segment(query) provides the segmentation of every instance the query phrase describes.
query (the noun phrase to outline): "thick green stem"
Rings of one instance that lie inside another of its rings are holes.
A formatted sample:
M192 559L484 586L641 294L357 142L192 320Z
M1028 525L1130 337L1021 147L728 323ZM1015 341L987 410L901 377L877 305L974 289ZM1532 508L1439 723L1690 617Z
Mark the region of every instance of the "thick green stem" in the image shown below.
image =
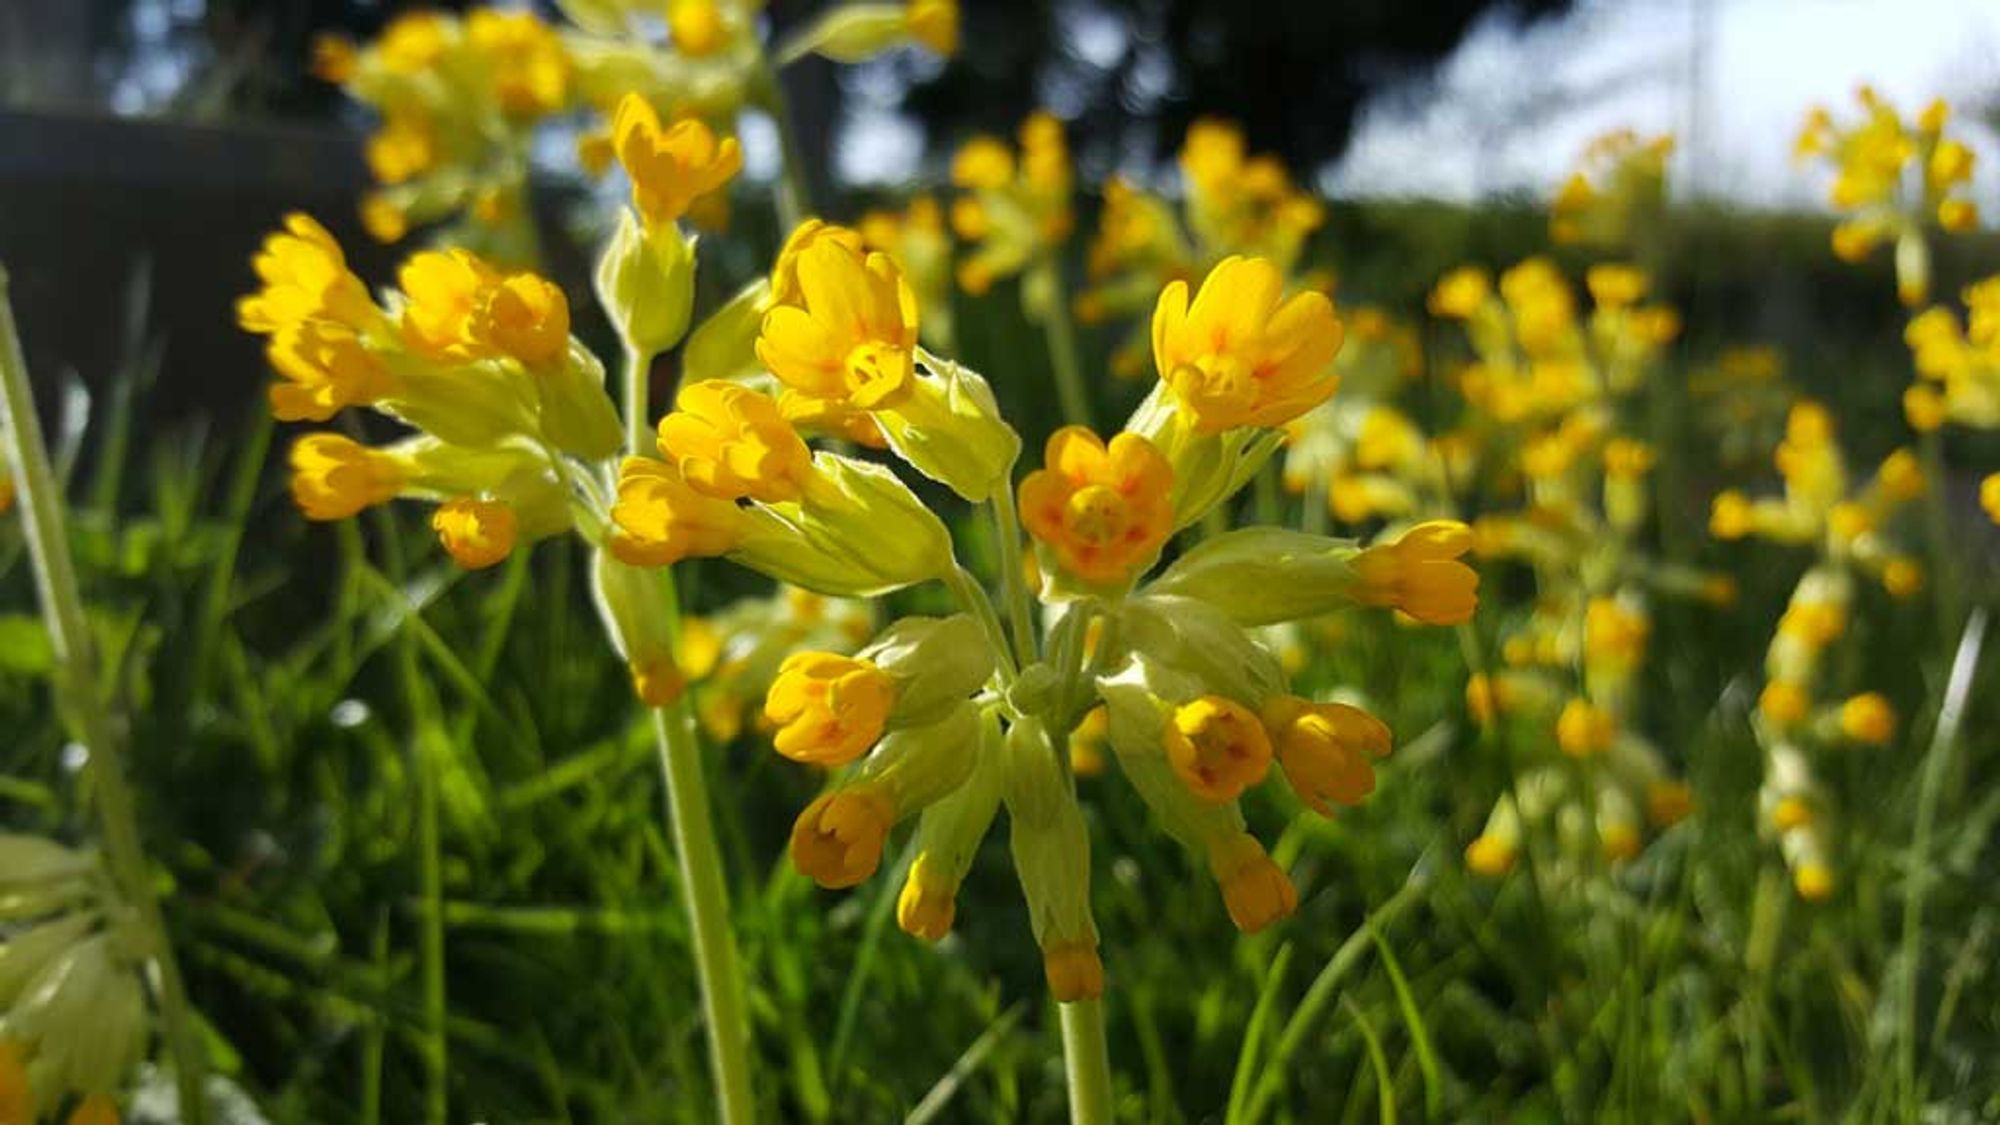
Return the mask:
M1066 424L1093 426L1089 399L1083 377L1067 290L1058 261L1051 256L1034 267L1036 275L1029 288L1038 289L1047 296L1047 307L1039 318L1045 331L1059 399Z
M941 577L964 610L981 625L1000 665L1002 680L1011 683L1018 670L1008 636L986 592L963 567L955 565Z
M1103 1007L1101 998L1059 1004L1065 1063L1072 1125L1101 1125L1112 1120L1111 1106L1113 1089Z
M8 453L22 510L23 525L58 674L58 689L88 751L86 779L94 796L107 865L123 896L134 910L155 968L163 1035L173 1064L182 1122L205 1125L209 1117L205 1093L206 1061L142 847L133 793L126 772L122 729L113 721L96 676L96 664L65 529L58 484L42 434L9 297L8 273L0 266L0 398L4 398Z
M1022 666L1034 662L1038 657L1036 646L1031 596L1027 588L1021 553L1022 530L1010 485L1003 485L993 494L992 503L995 520L1001 578L1017 657Z
M749 1073L749 1024L731 923L727 889L708 800L698 744L685 697L670 708L652 710L653 729L662 765L686 911L689 917L709 1039L711 1065L716 1088L719 1119L727 1125L745 1125L756 1120Z
M624 350L624 363L622 375L624 395L624 418L626 434L626 450L629 455L638 456L648 455L653 451L652 429L649 419L649 391L652 356L641 352L628 342Z

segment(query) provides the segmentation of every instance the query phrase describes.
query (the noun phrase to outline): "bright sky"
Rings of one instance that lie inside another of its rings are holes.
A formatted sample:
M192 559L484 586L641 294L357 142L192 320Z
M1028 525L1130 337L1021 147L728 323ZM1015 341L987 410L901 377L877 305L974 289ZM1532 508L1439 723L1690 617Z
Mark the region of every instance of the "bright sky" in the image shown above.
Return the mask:
M1571 15L1524 30L1498 18L1482 22L1428 84L1384 91L1364 107L1350 151L1320 178L1333 195L1419 195L1465 200L1483 191L1551 192L1590 138L1613 128L1675 133L1681 140L1673 182L1756 205L1816 205L1824 184L1791 165L1790 147L1802 114L1815 102L1828 103L1839 117L1852 114L1855 85L1867 80L1907 112L1943 95L1956 107L2000 104L2000 3L1995 0L1581 0ZM1961 129L1981 155L1979 199L1989 199L2000 176L2000 146L1983 126Z

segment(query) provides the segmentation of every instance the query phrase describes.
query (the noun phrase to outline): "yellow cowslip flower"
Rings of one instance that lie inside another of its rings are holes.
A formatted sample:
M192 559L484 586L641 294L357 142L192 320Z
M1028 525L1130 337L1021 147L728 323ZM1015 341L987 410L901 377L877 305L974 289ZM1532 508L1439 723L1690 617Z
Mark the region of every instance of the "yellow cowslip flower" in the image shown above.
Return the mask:
M685 385L676 396L676 409L661 419L657 430L660 454L676 465L682 478L695 490L725 501L746 497L770 504L802 498L812 468L810 451L772 398L737 384L712 380Z
M1566 702L1557 719L1556 730L1558 745L1564 753L1576 758L1588 758L1608 751L1619 732L1616 716L1584 699L1574 697Z
M1996 524L2000 524L2000 472L1986 477L1982 482L1980 490L1981 504L1989 516Z
M955 920L958 880L950 877L936 857L922 852L913 862L897 901L897 919L899 927L905 932L928 941L938 941L949 933Z
M376 321L380 315L361 280L348 269L342 250L329 232L309 216L295 211L284 218L284 230L268 235L251 262L263 288L237 302L237 315L240 326L251 332L270 335L309 319L326 319L358 330Z
M1214 805L1232 801L1266 777L1274 755L1269 735L1253 711L1223 696L1207 695L1179 707L1165 728L1165 754L1175 774L1195 796Z
M1478 574L1458 560L1472 547L1471 527L1457 521L1441 520L1417 524L1393 543L1371 546L1355 557L1350 564L1357 581L1353 596L1360 604L1395 608L1426 624L1451 625L1469 620L1477 607Z
M727 42L727 28L718 0L670 0L665 9L671 44L680 55L691 58L703 58L716 54Z
M855 886L867 878L879 867L883 845L895 819L894 803L886 794L863 782L817 797L796 819L790 840L789 852L794 868L828 890Z
M698 492L683 479L675 467L649 458L629 457L621 465L617 497L610 514L616 529L606 544L613 555L633 566L664 566L688 557L710 557L728 553L741 539L747 517L734 503Z
M911 37L938 54L947 57L957 54L960 32L960 14L958 0L909 0L906 9L906 19Z
M1819 902L1831 897L1836 885L1831 870L1822 863L1809 862L1800 865L1794 872L1794 889L1804 901Z
M1101 998L1104 991L1104 971L1101 958L1094 943L1086 940L1067 941L1055 940L1043 949L1045 978L1053 998L1059 1002L1070 1003Z
M268 390L273 416L282 421L326 421L346 406L371 405L394 392L397 382L385 364L371 352L357 332L346 324L331 319L309 319L284 325L272 337L266 348L267 360L284 381L273 385Z
M1878 468L1875 480L1876 487L1887 501L1899 504L1922 498L1928 486L1922 465L1914 452L1907 448L1899 448L1886 457Z
M832 653L807 651L793 654L785 659L767 694L764 715L777 727L773 744L780 754L797 761L831 767L845 764L859 758L881 737L896 696L894 679L869 661Z
M1685 782L1666 780L1656 780L1648 783L1645 792L1647 818L1657 829L1665 829L1685 819L1695 810L1693 791Z
M500 280L494 268L469 251L455 248L443 251L421 251L405 261L398 273L398 284L406 299L401 315L402 338L407 346L428 359L445 362L461 362L477 356L472 330L473 320L489 288Z
M1823 601L1797 601L1787 607L1777 627L1778 634L1816 649L1828 646L1845 632L1848 614L1843 604Z
M781 246L769 278L769 302L771 306L804 305L805 298L799 282L798 266L801 255L812 246L825 242L837 244L857 255L864 255L868 245L859 231L815 218L807 218L796 227Z
M1631 438L1619 437L1606 442L1603 449L1603 460L1607 476L1631 478L1639 477L1650 471L1656 460L1656 454L1648 444Z
M1290 878L1269 856L1262 845L1252 836L1240 832L1211 847L1209 859L1210 868L1220 887L1232 922L1244 933L1253 934L1289 916L1296 910L1297 892Z
M1947 402L1946 397L1927 385L1915 384L1905 390L1902 400L1906 420L1912 429L1920 433L1932 432L1942 427L1947 419Z
M1427 306L1432 315L1445 318L1469 319L1491 298L1492 284L1489 274L1482 268L1468 265L1456 268L1440 280L1432 290L1427 301Z
M1771 680L1759 696L1758 711L1767 721L1780 728L1799 722L1805 717L1810 707L1810 700L1804 688L1796 683L1784 680Z
M1815 818L1811 803L1803 797L1795 795L1781 797L1771 808L1770 819L1772 827L1781 833L1788 832L1811 825Z
M1591 599L1586 610L1585 625L1585 651L1587 660L1592 662L1605 661L1628 666L1636 664L1643 656L1650 634L1650 623L1645 614L1623 604L1614 597L1596 597Z
M1105 706L1099 705L1088 712L1071 733L1067 745L1068 757L1071 771L1079 777L1096 777L1104 772L1106 762L1105 753L1108 738L1109 712ZM1037 583L1030 581L1031 587Z
M380 127L368 137L364 147L364 159L378 184L390 186L403 184L434 169L439 163L441 152L437 126L428 110L415 103L396 103L386 108Z
M385 26L374 47L386 69L405 76L420 74L435 65L449 47L457 32L456 22L447 14L431 11L417 11L399 14Z
M480 293L466 327L471 339L494 351L512 357L531 369L546 368L565 359L568 353L570 320L567 298L559 286L531 272L517 272L493 282Z
M466 569L481 569L500 563L512 552L518 533L518 520L512 508L503 502L461 497L446 501L433 514L431 525L442 545L457 564Z
M1198 434L1211 434L1246 425L1279 427L1330 398L1339 382L1331 364L1342 343L1342 328L1330 301L1321 292L1301 292L1282 302L1284 281L1276 267L1264 259L1231 257L1216 265L1190 302L1188 282L1176 279L1160 295L1152 323L1152 341L1157 370Z
M1840 705L1838 716L1839 727L1844 736L1858 742L1874 745L1886 745L1895 739L1897 720L1895 709L1880 693L1869 692L1850 697Z
M346 519L370 507L390 501L398 495L405 483L405 471L392 455L364 446L340 434L314 433L302 436L292 445L289 459L292 470L290 490L296 504L308 519L324 521Z
M1020 511L1027 531L1053 554L1063 570L1092 584L1119 584L1152 560L1173 530L1172 468L1149 440L1130 432L1114 435L1108 446L1086 427L1069 426L1052 433L1045 448L1044 467L1028 475L1019 486Z
M1886 561L1883 565L1881 580L1885 590L1893 598L1900 601L1913 597L1923 589L1925 582L1925 573L1922 564L1916 560L1905 556L1897 556Z
M1713 498L1709 526L1710 534L1718 539L1730 540L1743 538L1751 532L1755 525L1754 509L1748 498L1736 490L1726 490Z
M1291 787L1310 808L1324 816L1332 816L1332 802L1350 806L1357 805L1376 788L1372 761L1390 753L1392 738L1388 727L1360 708L1334 703L1312 703L1294 696L1274 696L1262 709L1261 720L1270 734L1276 757Z
M410 218L406 209L384 192L370 192L363 195L358 208L358 214L365 231L378 242L389 244L402 240L409 232Z
M1467 867L1476 874L1488 878L1498 878L1510 872L1515 864L1519 849L1515 843L1490 834L1482 834L1469 843L1463 852Z
M816 239L797 252L795 269L800 302L776 306L764 315L755 352L781 383L807 397L844 401L860 410L891 407L909 395L915 378L914 351L917 342L918 308L894 258L879 252L865 255L836 239Z
M566 102L572 63L558 34L531 11L478 8L465 17L466 42L489 70L496 100L504 112L514 117L540 117L561 109Z
M1586 285L1595 304L1601 309L1624 309L1634 305L1645 296L1649 286L1649 278L1645 272L1633 266L1621 264L1601 264L1590 267L1586 275Z
M612 123L613 147L632 184L632 202L642 218L651 226L673 225L693 207L697 200L723 187L741 171L741 149L735 137L717 138L704 122L688 117L664 128L653 105L636 93L628 93L618 104Z

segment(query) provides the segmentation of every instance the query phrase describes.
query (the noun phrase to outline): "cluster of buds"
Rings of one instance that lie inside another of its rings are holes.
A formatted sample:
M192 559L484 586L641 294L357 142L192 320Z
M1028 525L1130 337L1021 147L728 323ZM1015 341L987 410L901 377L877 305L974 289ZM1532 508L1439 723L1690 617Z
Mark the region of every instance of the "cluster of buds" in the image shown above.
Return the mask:
M1712 361L1690 373L1687 392L1705 439L1713 443L1720 464L1733 469L1761 466L1770 450L1781 440L1786 418L1798 393L1787 378L1784 354L1773 346L1725 347Z
M1642 304L1651 284L1645 272L1624 264L1596 264L1586 274L1593 310L1581 320L1572 285L1548 259L1534 257L1504 272L1496 287L1483 270L1464 266L1441 279L1428 300L1434 315L1463 322L1474 359L1457 377L1466 405L1467 469L1453 474L1467 493L1475 476L1494 484L1477 498L1489 508L1474 524L1475 551L1482 557L1524 562L1535 575L1536 599L1533 613L1511 623L1501 640L1502 666L1467 683L1467 710L1484 726L1504 721L1523 733L1525 768L1465 853L1470 868L1493 877L1511 870L1527 826L1551 821L1568 854L1621 863L1639 854L1647 827L1664 830L1689 813L1692 797L1639 728L1634 684L1647 656L1652 627L1649 599L1658 595L1726 602L1735 596L1728 579L1654 560L1643 547L1651 511L1653 446L1620 431L1620 402L1646 385L1680 326L1676 312L1664 304ZM1630 135L1600 148L1643 164ZM1649 145L1655 182L1667 148Z
M142 978L147 952L142 932L94 857L39 837L0 834L0 924L6 927L0 946L0 1121L29 1125L65 1113L67 1125L117 1125L116 1096L145 1052L151 1028Z
M339 36L323 36L315 45L315 72L381 116L365 153L378 187L364 198L360 213L369 232L384 242L399 241L413 225L463 216L447 240L506 263L531 263L538 257L526 191L538 125L576 109L595 112L578 141L579 164L593 176L608 170L615 154L616 117L626 96L636 94L668 121L694 120L727 137L745 105L768 105L776 96L771 66L815 54L852 63L908 43L950 56L957 48L959 16L956 0L911 0L907 3L853 3L835 6L792 39L767 51L760 37L763 0L563 0L558 5L574 26L552 25L526 9L477 8L463 17L428 11L398 15L365 47ZM694 218L716 228L727 222L727 196L704 194Z
M1114 178L1105 185L1098 229L1088 248L1086 264L1090 285L1075 301L1078 318L1088 323L1143 314L1162 286L1174 280L1201 277L1216 264L1233 255L1259 257L1274 264L1288 279L1294 276L1308 237L1325 223L1324 204L1297 186L1281 159L1271 155L1250 155L1240 126L1207 116L1190 124L1178 160L1184 194L1180 207L1128 179ZM1114 353L1111 368L1121 378L1142 375L1149 344L1143 326Z
M1414 328L1370 306L1346 311L1348 336L1336 363L1341 376L1341 394L1297 419L1288 429L1282 480L1288 491L1307 497L1306 527L1318 527L1329 513L1346 525L1378 519L1404 519L1441 507L1448 492L1444 463L1419 425L1394 402L1404 383L1423 372L1423 356Z
M1944 135L1951 109L1943 99L1933 101L1913 122L1906 122L1894 105L1872 88L1864 85L1856 92L1863 111L1857 122L1838 123L1826 107L1811 109L1795 143L1796 160L1824 162L1834 173L1827 200L1845 216L1831 235L1834 253L1844 261L1861 262L1883 243L1894 243L1898 296L1906 306L1915 308L1929 299L1930 257L1924 231L1932 223L1949 232L1967 231L1979 225L1978 206L1968 197L1975 155L1964 142Z
M1936 305L1912 317L1904 332L1919 380L1905 392L1903 403L1907 420L1919 432L1931 432L1947 424L1983 429L2000 428L2000 275L1967 286L1962 295L1965 311L1964 323L1950 308Z
M1616 130L1594 138L1586 147L1575 171L1564 181L1551 205L1550 238L1558 244L1582 244L1610 251L1629 251L1635 240L1655 229L1665 205L1666 165L1676 146L1671 133L1648 138L1627 130Z
M958 884L1001 807L1052 992L1066 1002L1100 995L1104 977L1090 905L1088 838L1064 746L1086 714L1102 709L1105 741L1163 826L1207 864L1237 925L1254 931L1292 912L1297 891L1247 829L1238 799L1279 767L1303 802L1324 813L1373 789L1373 761L1390 749L1387 727L1357 708L1299 698L1254 629L1354 606L1394 608L1424 623L1455 624L1473 613L1477 578L1460 560L1471 534L1459 523L1420 524L1373 546L1272 528L1245 528L1206 541L1148 579L1170 538L1241 488L1281 444L1283 426L1333 396L1342 329L1327 299L1311 293L1285 298L1278 268L1263 260L1225 260L1195 293L1178 281L1160 296L1154 324L1159 385L1123 431L1106 440L1080 426L1054 433L1035 472L1013 485L1018 443L979 376L919 346L919 313L898 263L841 228L813 222L795 232L768 287L752 350L766 383L693 383L660 425L662 460L628 459L621 473L608 550L633 566L717 554L821 594L876 594L936 579L960 602L956 615L899 619L852 655L810 649L788 656L774 677L763 708L779 754L832 772L826 789L796 820L789 851L797 868L828 888L854 886L878 870L891 828L910 817L919 821L897 915L905 931L934 940L952 928ZM796 421L836 413L870 426L898 462L991 509L999 523L1006 618L957 561L944 526L883 469L807 448ZM1017 563L1022 524L1035 546L1039 584L1031 594Z
M1761 827L1779 843L1800 896L1820 900L1833 892L1835 881L1823 829L1827 800L1814 779L1808 747L1846 744L1886 745L1895 739L1898 718L1892 705L1877 692L1864 692L1843 698L1827 696L1826 651L1847 633L1857 576L1872 576L1897 600L1915 596L1925 580L1920 563L1895 549L1890 524L1899 510L1926 491L1925 477L1915 455L1904 448L1889 455L1866 484L1853 489L1829 414L1818 403L1802 400L1793 410L1774 460L1786 483L1783 496L1753 500L1732 491L1715 497L1710 532L1720 540L1756 536L1781 543L1813 547L1817 558L1796 586L1766 654L1766 682L1758 701L1755 728L1767 762L1760 798Z

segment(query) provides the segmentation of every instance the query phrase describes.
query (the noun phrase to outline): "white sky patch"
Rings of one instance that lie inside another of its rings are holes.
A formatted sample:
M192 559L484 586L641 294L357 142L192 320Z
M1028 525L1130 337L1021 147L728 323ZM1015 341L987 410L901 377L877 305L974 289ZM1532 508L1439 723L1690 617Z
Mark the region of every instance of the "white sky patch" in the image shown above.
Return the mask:
M1423 196L1461 200L1499 192L1551 193L1592 137L1622 126L1647 134L1671 131L1680 139L1673 181L1681 187L1754 205L1812 206L1823 196L1823 180L1792 165L1791 147L1799 122L1812 103L1827 103L1840 118L1854 114L1853 89L1865 80L1910 113L1938 95L1962 109L2000 96L2000 4L1989 0L1583 0L1570 15L1525 29L1495 17L1481 22L1429 82L1384 90L1364 104L1349 151L1317 178L1323 190L1339 196ZM2000 149L1989 132L1960 116L1957 129L1980 153L1979 199L1990 199Z

